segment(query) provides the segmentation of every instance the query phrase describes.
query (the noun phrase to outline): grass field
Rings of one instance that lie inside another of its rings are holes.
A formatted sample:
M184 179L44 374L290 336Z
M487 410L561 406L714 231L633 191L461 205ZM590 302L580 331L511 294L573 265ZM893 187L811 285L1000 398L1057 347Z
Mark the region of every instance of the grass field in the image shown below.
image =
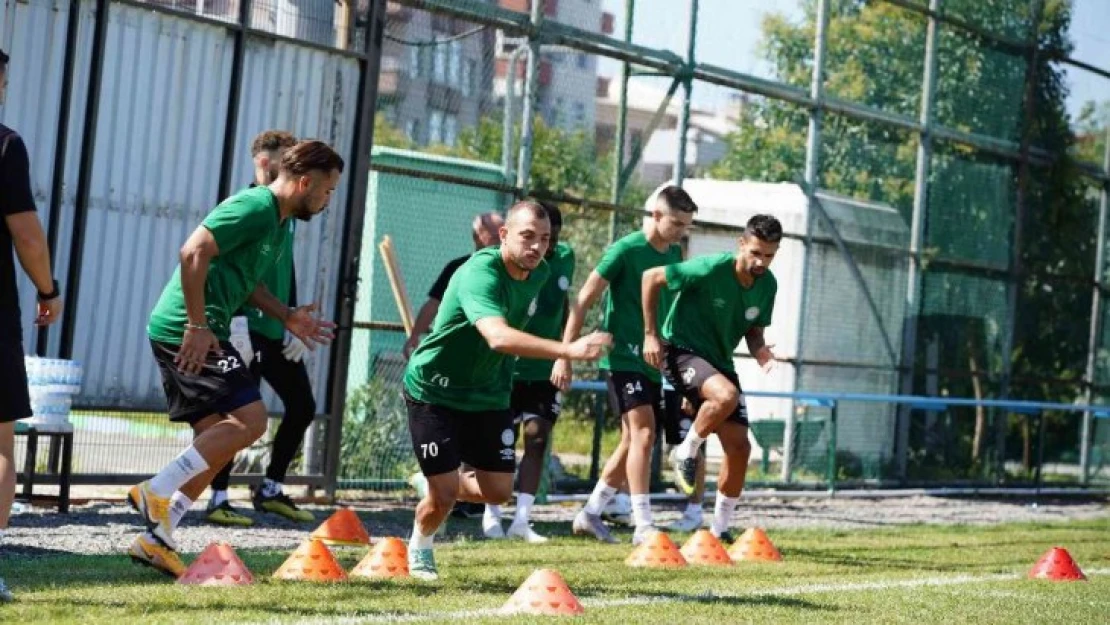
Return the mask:
M587 609L582 622L722 623L727 622L849 622L1104 623L1110 620L1110 519L1095 521L987 526L917 526L865 531L780 531L770 534L786 560L781 564L742 563L730 568L689 568L678 571L631 569L622 563L631 548L628 544L605 546L566 536L566 524L537 524L537 530L558 536L546 546L506 542L464 541L441 545L437 552L442 580L436 583L355 581L332 585L280 582L268 579L289 552L243 551L239 553L258 580L253 587L203 588L178 586L120 556L46 555L0 563L0 572L17 593L17 602L0 607L0 622L149 623L308 623L413 621L506 622L496 611L535 568L559 570ZM1065 546L1088 574L1089 582L1063 583L1023 579L1033 563L1051 546ZM361 558L363 550L337 548L336 553L348 571Z

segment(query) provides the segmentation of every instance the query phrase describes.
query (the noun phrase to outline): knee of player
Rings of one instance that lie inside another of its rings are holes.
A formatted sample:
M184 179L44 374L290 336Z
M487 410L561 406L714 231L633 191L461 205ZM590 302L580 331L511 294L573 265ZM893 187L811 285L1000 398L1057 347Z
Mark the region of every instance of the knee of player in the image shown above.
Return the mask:
M655 428L646 425L633 428L631 432L632 444L649 448L654 444L655 434Z
M727 454L745 456L750 455L751 449L751 444L745 428L743 436L739 434L733 435L720 435L724 433L719 431L719 436L722 447Z
M268 417L264 405L260 402L256 402L257 405L253 404L241 410L236 412L233 416L239 423L245 437L249 438L251 442L261 437L266 431L268 423Z
M433 507L438 510L450 510L456 503L458 492L457 486L453 488L446 487L440 488L429 488L428 497Z
M508 502L512 497L513 493L512 482L509 481L504 484L496 484L483 488L483 496L487 504L498 505Z
M714 388L709 394L709 399L714 403L718 405L723 412L730 413L736 409L739 403L739 393L736 388L731 386L726 388Z

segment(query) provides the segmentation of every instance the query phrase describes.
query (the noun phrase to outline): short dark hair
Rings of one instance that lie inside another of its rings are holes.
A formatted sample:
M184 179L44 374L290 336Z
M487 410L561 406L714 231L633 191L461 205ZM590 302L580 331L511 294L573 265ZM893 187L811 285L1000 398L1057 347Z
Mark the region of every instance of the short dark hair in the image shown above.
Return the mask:
M744 237L753 236L765 242L772 243L777 243L781 241L783 234L783 230L781 224L778 219L770 215L764 214L758 214L751 217L746 224L744 231Z
M669 210L690 213L694 213L698 211L697 205L686 191L679 187L674 185L670 185L658 191L657 198L663 200Z
M283 154L279 166L281 173L296 176L304 175L312 171L320 171L328 173L334 170L342 172L344 168L344 161L338 153L323 141L315 140L305 140L297 143L290 148Z
M4 50L0 49L0 71L5 71L8 63L10 59L9 55L4 52Z
M251 154L253 158L263 152L272 152L293 147L297 142L296 138L291 133L281 130L266 130L255 137L251 147Z
M510 207L506 213L505 221L508 223L514 215L520 212L529 211L535 218L551 218L547 209L544 205L537 201L529 199L525 199L516 203Z
M555 204L539 201L538 203L542 206L547 214L549 220L552 227L561 227L563 222L561 211Z

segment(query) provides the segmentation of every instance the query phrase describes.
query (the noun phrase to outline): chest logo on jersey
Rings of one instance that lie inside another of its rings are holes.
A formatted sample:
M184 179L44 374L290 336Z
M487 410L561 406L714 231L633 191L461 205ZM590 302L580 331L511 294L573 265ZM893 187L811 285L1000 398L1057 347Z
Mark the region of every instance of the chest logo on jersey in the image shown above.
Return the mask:
M513 429L507 428L501 434L501 440L502 444L506 446L510 446L514 445L515 441L515 433Z
M534 316L537 310L537 300L533 299L528 309L528 317Z
M753 321L759 316L760 312L759 307L753 306L745 309L745 319L749 321Z
M260 251L261 255L266 256L271 255L272 246L269 244L262 244Z
M561 290L566 291L569 289L570 284L569 280L567 276L560 276L558 280L558 285Z
M722 309L726 307L726 302L724 298L718 298L714 298L713 302L713 306L718 309Z

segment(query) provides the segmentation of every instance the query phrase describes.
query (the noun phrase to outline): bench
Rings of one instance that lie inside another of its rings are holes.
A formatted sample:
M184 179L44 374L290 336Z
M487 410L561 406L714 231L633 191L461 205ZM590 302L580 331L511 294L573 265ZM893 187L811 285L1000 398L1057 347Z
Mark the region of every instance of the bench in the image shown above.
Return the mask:
M37 475L37 462L39 439L45 437L50 441L47 466L47 474L56 476L60 492L55 496L40 495L40 498L56 501L59 513L68 514L72 465L73 427L69 424L35 424L16 421L15 436L27 437L23 471L16 476L22 481L21 498L30 501L33 497L33 490Z

